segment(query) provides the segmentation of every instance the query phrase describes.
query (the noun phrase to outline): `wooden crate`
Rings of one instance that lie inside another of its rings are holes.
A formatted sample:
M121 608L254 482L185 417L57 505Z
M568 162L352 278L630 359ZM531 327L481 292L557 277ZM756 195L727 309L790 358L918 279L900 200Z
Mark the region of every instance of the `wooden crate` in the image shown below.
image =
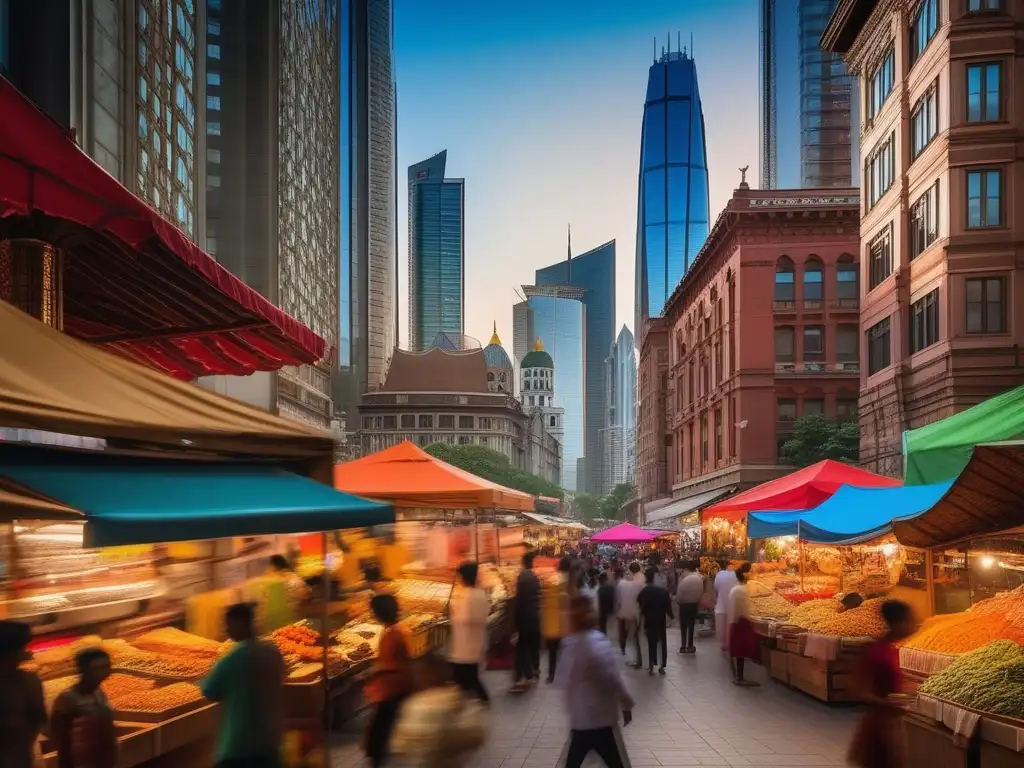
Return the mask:
M774 679L787 684L789 683L788 659L789 653L779 650L771 650L768 657L769 661L768 667L770 676Z
M837 673L836 669L845 670L846 666L842 664L836 665L836 661L826 661L798 655L790 654L788 666L789 684L793 687L828 703L851 702L857 700L852 690L852 677L843 671Z
M1020 768L1024 763L1024 753L1012 750L1004 746L981 740L979 746L979 768Z
M908 755L913 755L914 765L928 766L928 768L968 768L968 749L955 745L953 732L916 713L908 713L904 718L904 727Z

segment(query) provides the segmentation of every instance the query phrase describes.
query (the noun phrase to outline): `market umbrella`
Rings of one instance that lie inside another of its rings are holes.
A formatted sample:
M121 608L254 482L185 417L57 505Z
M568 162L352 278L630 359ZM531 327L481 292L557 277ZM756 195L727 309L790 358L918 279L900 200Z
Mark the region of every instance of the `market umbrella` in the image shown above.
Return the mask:
M625 544L650 542L660 534L652 531L646 531L630 523L622 523L590 536L592 541L602 543L616 543Z

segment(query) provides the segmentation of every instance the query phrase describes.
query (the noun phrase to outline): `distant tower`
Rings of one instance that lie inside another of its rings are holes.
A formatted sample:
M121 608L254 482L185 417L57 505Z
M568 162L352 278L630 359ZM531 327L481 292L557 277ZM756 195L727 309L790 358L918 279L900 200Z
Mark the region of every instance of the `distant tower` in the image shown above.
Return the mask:
M514 367L512 362L503 347L497 332L495 321L493 333L488 345L484 349L487 372L488 389L492 392L504 392L514 395Z
M528 415L539 411L543 416L546 430L561 443L564 437L564 408L554 407L554 363L551 355L544 351L542 340L538 337L532 351L522 359L520 371L520 396L524 410Z

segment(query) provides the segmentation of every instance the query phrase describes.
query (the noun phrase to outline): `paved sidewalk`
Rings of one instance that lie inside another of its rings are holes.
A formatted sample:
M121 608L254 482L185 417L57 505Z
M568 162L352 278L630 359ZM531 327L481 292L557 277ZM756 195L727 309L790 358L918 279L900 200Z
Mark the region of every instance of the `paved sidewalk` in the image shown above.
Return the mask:
M632 724L623 730L632 766L758 766L762 768L793 768L797 766L842 766L857 714L856 709L831 707L767 680L762 667L753 664L750 677L763 683L762 687L753 689L738 688L730 683L727 666L713 639L699 640L696 656L677 656L679 633L669 630L670 657L666 676L655 676L623 666L637 703ZM561 692L545 684L524 695L508 695L509 673L487 672L484 680L493 697L491 734L488 744L468 762L466 768L558 768L563 762L568 730ZM361 768L364 764L358 749L358 735L342 735L333 750L333 768ZM592 756L586 766L599 766L603 763Z

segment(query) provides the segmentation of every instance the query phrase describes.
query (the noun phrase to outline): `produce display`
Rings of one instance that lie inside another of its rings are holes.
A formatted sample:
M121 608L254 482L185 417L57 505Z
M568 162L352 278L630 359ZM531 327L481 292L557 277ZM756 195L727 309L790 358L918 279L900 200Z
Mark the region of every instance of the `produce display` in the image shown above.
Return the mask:
M842 610L843 606L837 600L811 600L800 606L791 613L788 619L789 624L804 628L815 634L839 637L881 637L888 630L879 609L885 599L875 598L864 602L860 607L848 610Z
M704 577L713 579L720 570L718 563L714 558L702 556L699 562L699 571Z
M906 648L945 654L959 654L972 651L997 640L1008 640L1024 645L1024 586L1001 594L979 602L964 612L934 616L926 620L917 632L902 644Z
M159 688L131 692L115 698L110 698L110 705L114 710L124 712L132 712L160 713L203 700L203 696L198 686L188 683L175 683Z
M991 714L1020 718L1024 713L1024 647L1011 640L998 640L961 656L944 670L929 677L919 688L921 693L938 697L960 705Z
M222 654L222 643L169 627L149 631L131 640L131 645L138 649L154 653L181 656L187 656L216 657Z
M796 607L789 601L773 592L769 591L765 594L757 595L751 597L751 614L756 617L781 618L786 618L790 616Z
M395 596L403 614L420 613L442 613L447 606L453 586L450 582L432 581L421 579L396 579L390 583L391 591Z
M805 552L805 558L808 565L813 567L821 573L825 575L838 577L842 571L842 556L838 549L831 547L808 547Z

